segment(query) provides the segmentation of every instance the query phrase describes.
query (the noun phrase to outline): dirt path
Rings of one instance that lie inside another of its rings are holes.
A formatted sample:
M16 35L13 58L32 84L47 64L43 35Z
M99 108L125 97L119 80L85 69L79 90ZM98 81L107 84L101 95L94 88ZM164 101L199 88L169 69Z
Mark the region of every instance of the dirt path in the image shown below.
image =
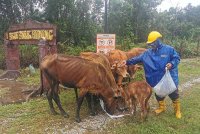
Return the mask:
M0 83L0 105L10 104L13 103L17 103L24 102L26 98L27 94L24 93L27 93L23 91L27 91L33 88L33 87L27 85L21 82L15 81L5 80L1 80Z

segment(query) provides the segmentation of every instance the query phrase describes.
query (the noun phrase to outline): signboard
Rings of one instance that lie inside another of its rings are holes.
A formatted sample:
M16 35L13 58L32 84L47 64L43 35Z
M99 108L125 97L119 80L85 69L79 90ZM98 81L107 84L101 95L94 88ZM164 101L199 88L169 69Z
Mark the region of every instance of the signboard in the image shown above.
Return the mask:
M97 34L97 41L96 39L97 43L96 41L97 47L97 53L103 53L105 54L109 52L110 51L115 49L115 34Z
M9 41L11 45L12 44L14 45L23 44L38 44L39 40L44 37L48 42L49 45L56 45L56 26L48 23L45 23L32 20L28 20L24 22L24 23L12 25L8 28L8 30L5 34L5 39Z
M42 38L42 37L46 37L44 38L48 40L53 40L53 29L51 30L24 30L12 32L8 32L7 39L11 41L14 40L38 40Z

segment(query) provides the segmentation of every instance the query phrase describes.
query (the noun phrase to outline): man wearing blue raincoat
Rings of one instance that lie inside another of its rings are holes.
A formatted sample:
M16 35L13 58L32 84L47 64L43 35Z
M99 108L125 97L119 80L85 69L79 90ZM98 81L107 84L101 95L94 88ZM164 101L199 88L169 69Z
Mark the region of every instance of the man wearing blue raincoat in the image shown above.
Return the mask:
M146 51L142 54L137 57L134 57L126 61L126 65L131 65L139 63L143 63L145 74L146 80L148 84L152 87L155 87L159 82L165 74L165 70L166 66L167 68L170 72L172 78L177 88L173 93L169 94L169 96L173 102L176 118L181 118L180 105L178 89L178 82L179 84L178 75L178 65L180 61L180 58L178 54L174 48L168 45L162 43L160 39L162 36L159 32L155 31L153 31L149 33L148 38L147 45L151 47ZM157 100L159 104L159 107L155 111L156 114L160 114L166 110L166 105L164 101L165 97L160 97L155 94Z

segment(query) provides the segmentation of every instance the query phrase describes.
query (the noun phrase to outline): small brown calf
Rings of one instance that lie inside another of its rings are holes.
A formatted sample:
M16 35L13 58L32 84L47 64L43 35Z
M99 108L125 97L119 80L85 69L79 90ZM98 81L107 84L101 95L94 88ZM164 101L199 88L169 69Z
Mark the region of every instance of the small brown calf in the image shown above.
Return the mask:
M152 89L150 85L145 81L137 81L135 82L131 82L126 86L125 86L123 91L122 92L122 96L125 100L126 105L127 105L132 113L133 114L135 115L136 113L136 109L137 103L139 103L141 108L141 120L146 119L148 111L149 111L150 107L148 102L150 98L152 93Z

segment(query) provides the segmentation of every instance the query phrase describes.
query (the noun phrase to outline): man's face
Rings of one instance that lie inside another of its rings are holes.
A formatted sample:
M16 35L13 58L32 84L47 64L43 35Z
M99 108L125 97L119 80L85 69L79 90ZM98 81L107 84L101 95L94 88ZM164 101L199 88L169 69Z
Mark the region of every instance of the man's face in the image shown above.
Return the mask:
M149 46L153 49L156 49L157 47L156 42L154 42L147 45Z

